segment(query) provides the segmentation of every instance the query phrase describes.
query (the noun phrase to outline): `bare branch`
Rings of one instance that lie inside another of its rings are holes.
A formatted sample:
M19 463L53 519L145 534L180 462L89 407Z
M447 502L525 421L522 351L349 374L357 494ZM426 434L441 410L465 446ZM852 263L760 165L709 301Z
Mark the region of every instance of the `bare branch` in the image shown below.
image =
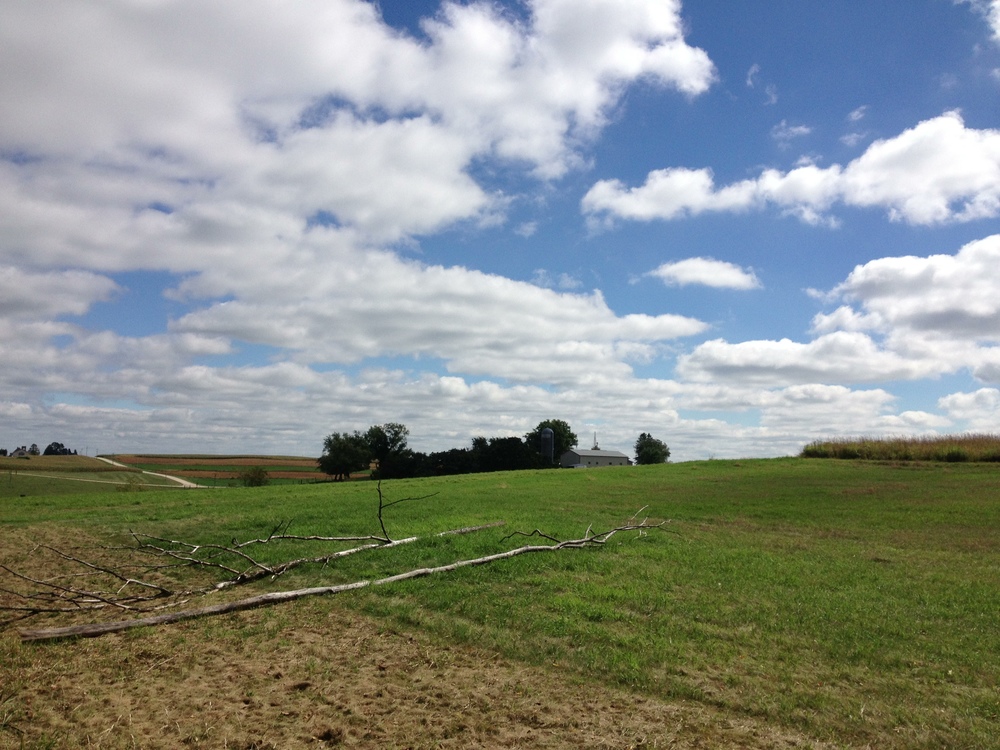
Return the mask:
M385 541L389 542L390 538L386 529L383 518L383 511L387 508L403 502L426 499L434 496L439 493L433 493L419 497L410 497L404 498L387 503L385 502L381 487L381 479L379 479L376 486L379 502L377 516Z
M507 541L516 536L521 536L529 538L532 537L540 537L556 543L560 543L559 539L544 533L537 529L529 533L519 531L515 531L501 538L500 543Z
M525 554L604 545L610 537L621 531L640 530L659 528L664 524L650 526L645 523L624 525L595 535L587 534L583 538L561 542L551 545L527 545L503 552L435 567L417 569L375 580L365 580L333 586L319 587L269 593L228 603L168 613L151 617L113 622L88 624L57 628L30 630L20 630L22 641L51 640L80 637L93 637L137 627L167 624L197 618L252 609L307 597L336 594L372 586L385 585L401 581L453 571L465 567L483 565Z
M114 570L74 557L48 545L42 545L42 548L47 549L62 558L99 572L104 573L118 579L124 583L123 587L119 591L123 590L126 585L133 584L143 587L152 589L158 592L158 596L170 596L173 592L161 586L143 581L138 579L124 576Z
M320 564L325 565L334 560L372 549L387 549L416 541L420 538L415 536L386 543L379 542L339 551L328 555L289 561L275 566L271 576L272 580L293 568L308 564ZM215 588L219 590L246 583L266 577L268 573L260 572L242 574L234 579L217 584ZM505 521L498 521L487 524L439 532L436 536L459 535L504 525Z
M355 536L329 536L307 535L276 534L264 539L256 539L237 543L234 538L233 548L237 549L255 544L265 544L275 541L312 541L338 543L369 541L384 543L385 538L373 535Z

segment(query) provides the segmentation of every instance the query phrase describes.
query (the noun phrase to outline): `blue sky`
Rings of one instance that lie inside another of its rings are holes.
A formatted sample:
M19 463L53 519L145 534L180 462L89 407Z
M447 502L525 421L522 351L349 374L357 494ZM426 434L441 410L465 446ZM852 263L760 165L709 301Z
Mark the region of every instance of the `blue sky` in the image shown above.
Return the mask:
M56 441L88 451L319 453L324 435L395 420L410 426L412 448L428 451L468 445L474 435L522 435L544 418L565 418L582 438L629 452L640 431L667 441L674 459L792 455L813 439L840 435L927 434L998 430L1000 403L1000 0L896 0L874 3L725 0L547 0L471 3L252 0L207 6L190 0L41 3L16 0L0 7L0 298L0 447Z

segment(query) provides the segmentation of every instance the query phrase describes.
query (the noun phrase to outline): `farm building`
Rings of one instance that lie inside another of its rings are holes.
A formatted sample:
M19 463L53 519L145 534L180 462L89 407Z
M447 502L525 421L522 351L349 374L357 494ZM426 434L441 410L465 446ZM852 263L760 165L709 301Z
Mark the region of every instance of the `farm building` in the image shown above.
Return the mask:
M611 466L626 466L631 464L630 459L624 454L618 451L597 449L589 450L572 449L562 454L560 461L560 465L565 468L577 468Z

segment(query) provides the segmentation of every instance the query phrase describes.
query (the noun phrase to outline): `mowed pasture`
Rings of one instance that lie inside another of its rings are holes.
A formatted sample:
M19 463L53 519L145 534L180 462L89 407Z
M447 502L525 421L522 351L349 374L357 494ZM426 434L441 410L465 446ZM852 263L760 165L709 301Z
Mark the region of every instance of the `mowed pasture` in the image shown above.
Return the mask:
M545 541L532 532L568 540L646 515L663 529L618 534L603 548L539 553L413 580L95 639L22 643L18 630L132 616L112 609L15 618L32 583L0 571L0 606L8 607L0 647L0 747L355 747L1000 748L1000 466L974 463L916 463L775 459L564 471L517 472L382 482L386 501L417 498L385 508L384 521L394 539L417 534L418 541L390 549L377 549L207 597L211 603L269 591L373 579ZM128 563L129 530L208 545L265 536L284 520L302 536L378 533L376 483L354 482L238 489L5 498L0 503L0 564L37 578L69 572L68 561L34 545L43 542L111 567ZM337 545L290 541L260 546L267 563L337 549ZM460 536L435 537L437 532L501 520L506 525ZM196 575L179 568L169 573L177 589L194 586Z
M301 457L237 455L152 455L131 454L111 456L114 460L134 468L182 477L205 486L232 486L238 484L240 473L250 467L259 467L267 471L269 480L273 483L298 483L314 481L324 481L330 478L320 471L315 458Z

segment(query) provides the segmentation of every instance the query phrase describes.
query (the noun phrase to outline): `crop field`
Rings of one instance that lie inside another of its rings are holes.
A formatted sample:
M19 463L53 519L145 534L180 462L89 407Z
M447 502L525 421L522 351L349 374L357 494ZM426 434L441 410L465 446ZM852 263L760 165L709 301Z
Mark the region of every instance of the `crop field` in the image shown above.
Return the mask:
M1000 466L992 463L911 463L794 458L561 471L530 471L382 482L383 520L390 538L416 540L333 559L329 555L360 543L284 538L293 536L380 535L378 489L374 481L247 488L0 498L0 748L150 747L259 748L383 747L414 748L1000 748ZM21 641L22 630L140 617L115 605L32 615L55 599L39 597L40 581L64 586L56 601L83 587L78 560L171 589L156 612L229 602L270 592L375 580L531 545L548 545L646 518L659 527L617 533L604 546L548 551L266 607L77 640ZM325 556L326 561L200 596L196 593L233 576L220 568L161 567L165 557L136 550L136 539L155 538L161 550L262 540L239 550L270 570L281 561ZM457 536L439 532L504 522Z
M114 460L132 467L148 471L161 472L188 479L204 486L236 486L241 471L249 467L260 467L267 471L271 483L297 483L328 480L327 476L320 471L315 458L299 457L230 455L114 455Z
M993 434L969 434L916 437L911 436L893 437L842 438L816 441L803 448L802 456L809 458L832 458L893 461L989 462L1000 463L1000 436Z

